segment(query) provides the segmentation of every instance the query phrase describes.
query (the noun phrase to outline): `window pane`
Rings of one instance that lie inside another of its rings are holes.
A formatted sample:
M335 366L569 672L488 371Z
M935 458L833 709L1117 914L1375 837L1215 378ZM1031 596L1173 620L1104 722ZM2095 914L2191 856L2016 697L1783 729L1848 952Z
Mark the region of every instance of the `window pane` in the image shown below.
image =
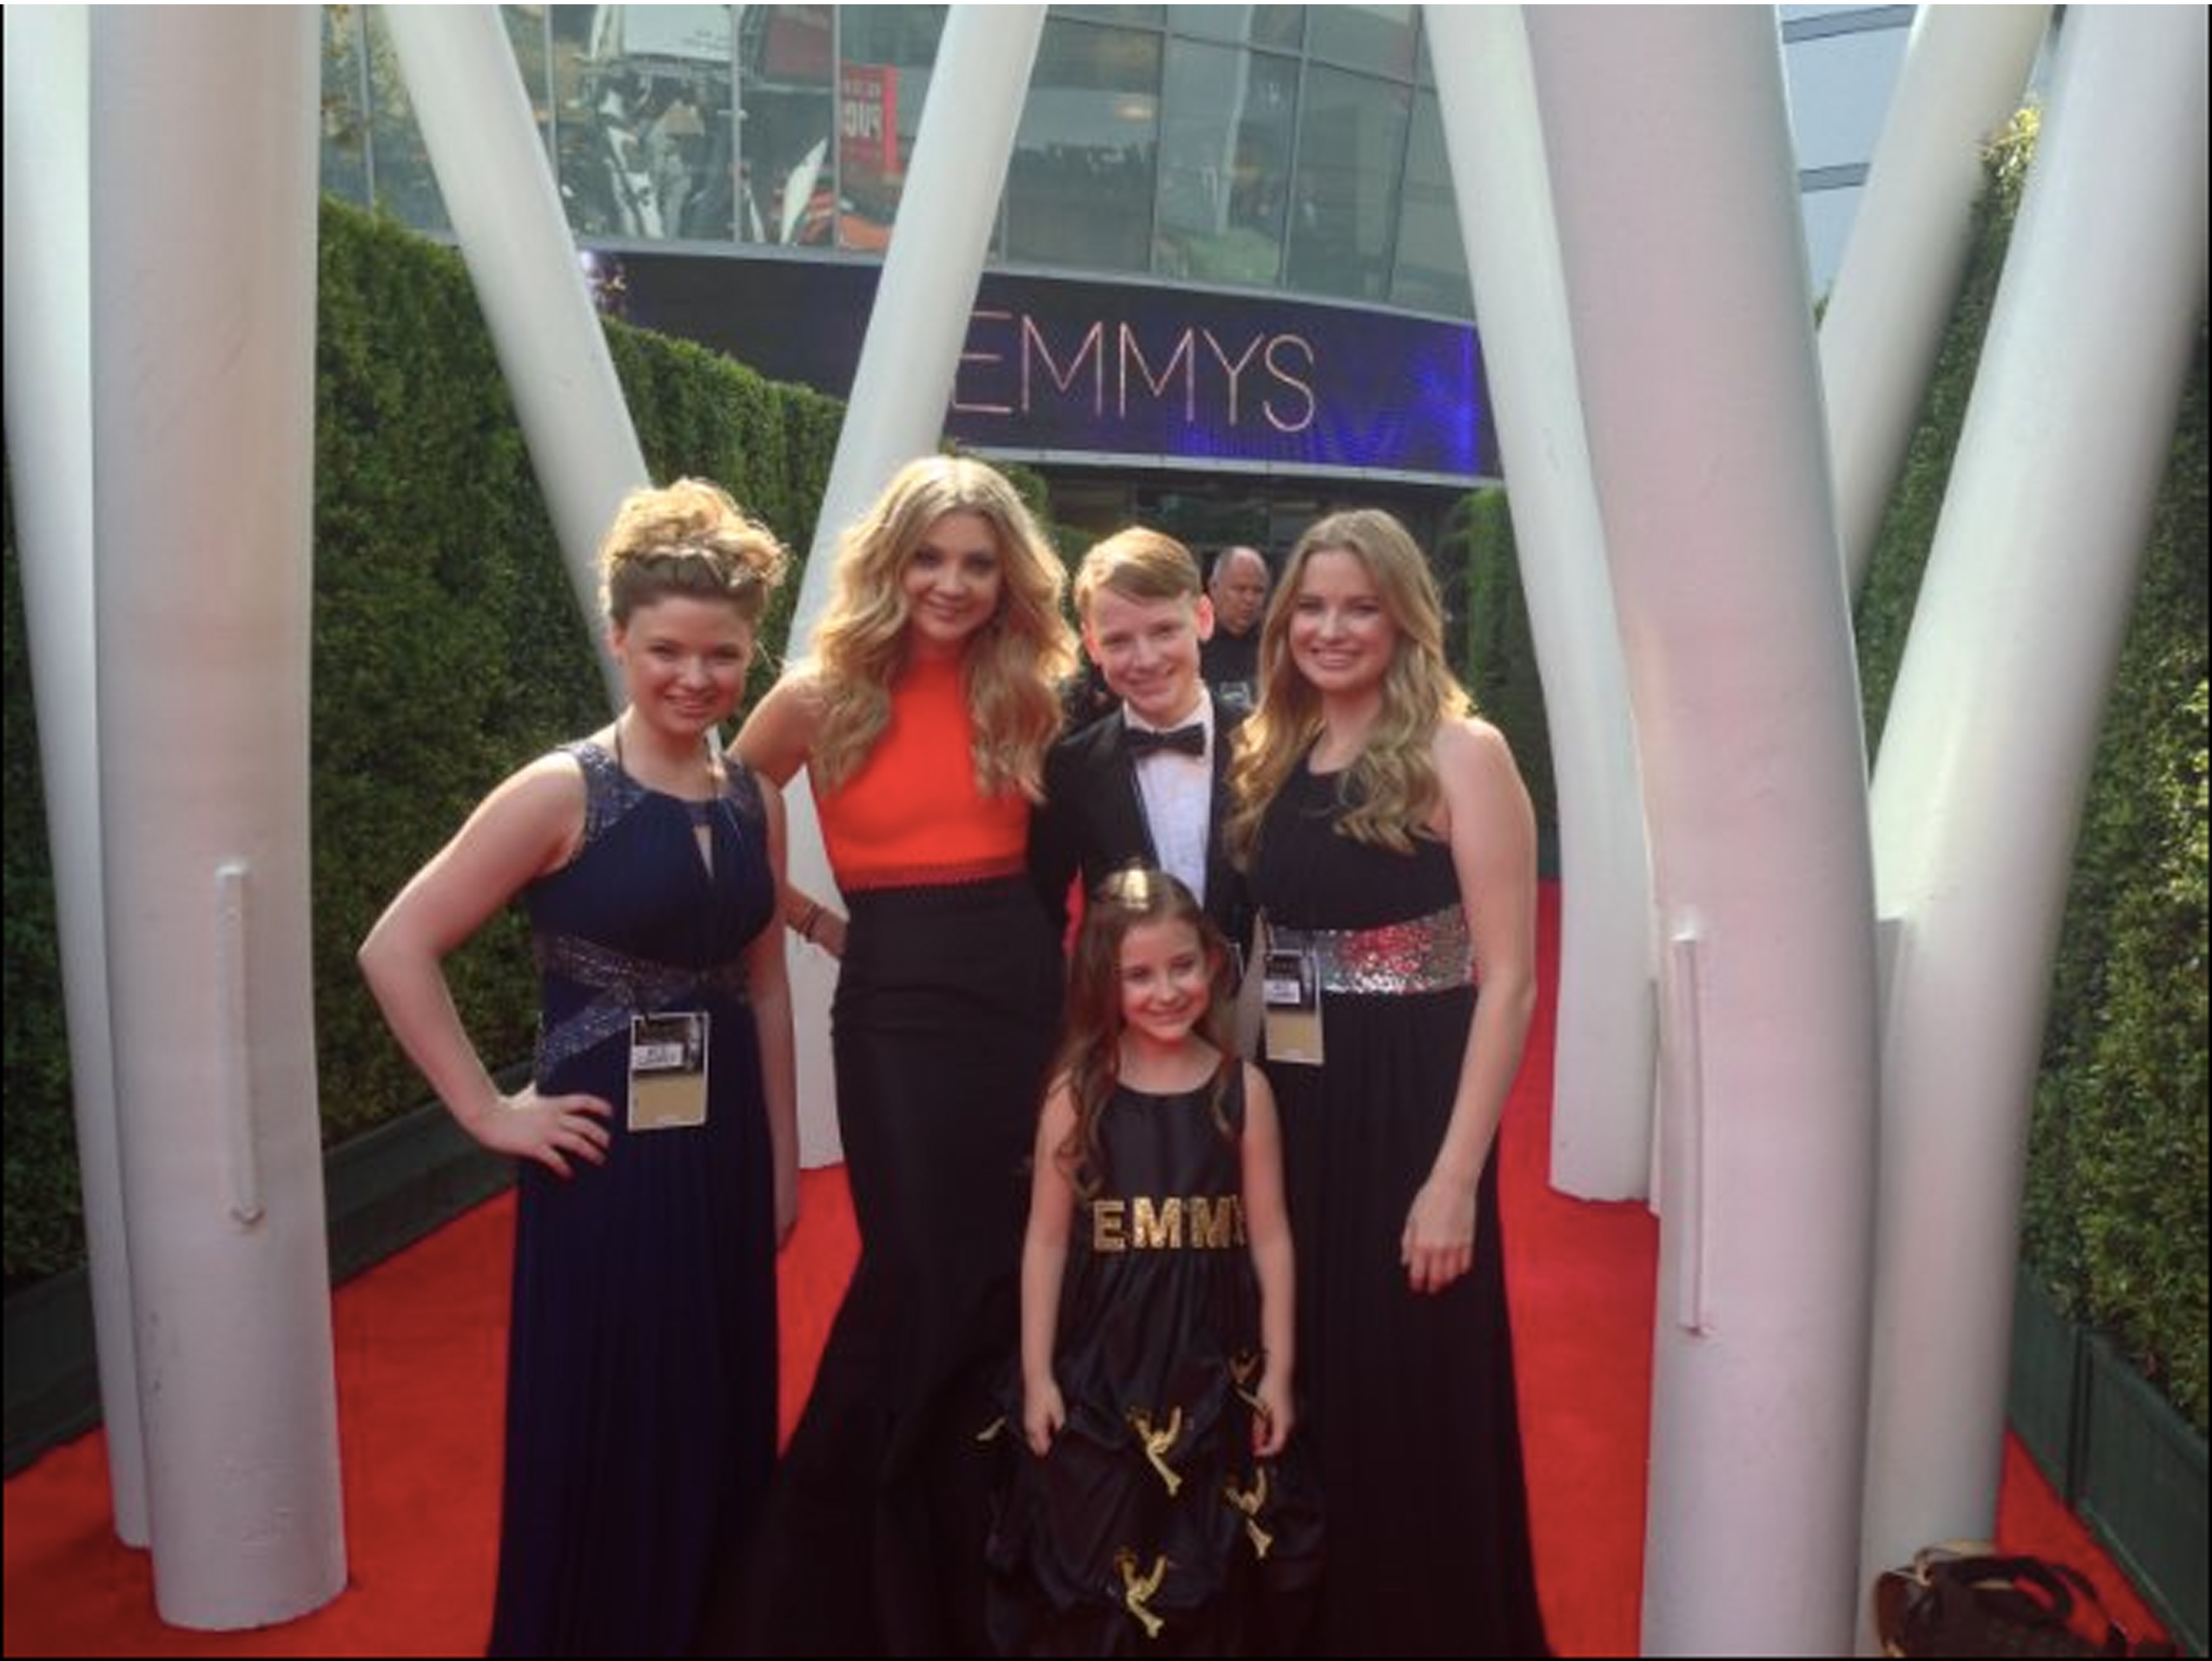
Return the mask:
M1324 5L1310 8L1309 50L1312 57L1345 66L1409 79L1414 70L1414 8L1410 5Z
M363 100L363 9L352 6L327 6L322 9L322 47L320 97L320 188L364 206L368 203L368 159L369 119Z
M1106 5L1071 4L1053 7L1054 15L1109 23L1159 27L1163 8L1158 5Z
M743 74L736 235L743 241L827 246L835 233L834 78L835 49L832 9L825 4L744 7L740 51Z
M500 10L525 94L530 106L542 146L549 146L553 110L547 52L546 7L543 5L505 5Z
M1436 94L1425 91L1417 95L1408 152L1391 300L1405 306L1467 316L1473 314L1471 293Z
M1182 40L1170 40L1166 57L1156 269L1165 275L1236 283L1271 284L1279 279L1297 76L1295 61Z
M554 49L561 183L573 226L581 234L653 240L673 238L726 239L730 234L731 8L711 6L556 7Z
M377 7L366 7L367 42L369 57L374 193L377 204L407 225L423 229L442 231L450 228L399 67L397 53Z
M1104 270L1148 270L1159 119L1161 40L1156 34L1053 20L1044 31L1015 145L1006 192L1006 258Z
M1869 162L1881 131L1910 36L1904 27L1790 42L1783 50L1790 117L1798 167L1808 169Z
M1381 300L1387 294L1389 251L1409 111L1409 92L1405 87L1311 65L1308 70L1299 131L1297 164L1287 238L1290 287L1309 292Z
M838 245L878 252L888 247L946 14L944 7L842 7L839 15L842 52L837 94Z
M1168 22L1172 33L1231 43L1243 43L1295 52L1302 41L1306 8L1300 5L1176 5L1169 11Z

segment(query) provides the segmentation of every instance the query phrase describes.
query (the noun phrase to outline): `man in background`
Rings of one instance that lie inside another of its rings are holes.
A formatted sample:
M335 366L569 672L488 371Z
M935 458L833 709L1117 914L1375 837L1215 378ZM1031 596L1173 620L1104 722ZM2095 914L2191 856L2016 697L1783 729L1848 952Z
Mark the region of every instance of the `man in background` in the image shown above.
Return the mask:
M1226 707L1243 714L1256 707L1258 690L1258 649L1271 576L1264 557L1250 546L1234 545L1223 549L1215 557L1208 586L1215 626L1201 649L1200 673Z

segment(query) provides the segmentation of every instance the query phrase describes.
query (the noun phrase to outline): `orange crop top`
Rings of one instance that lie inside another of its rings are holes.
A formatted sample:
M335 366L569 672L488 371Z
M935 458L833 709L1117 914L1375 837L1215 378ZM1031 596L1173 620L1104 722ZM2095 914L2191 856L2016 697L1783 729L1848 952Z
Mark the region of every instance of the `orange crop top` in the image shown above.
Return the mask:
M958 883L1017 874L1024 869L1030 804L1019 793L986 797L977 790L971 747L972 727L957 659L915 660L904 667L891 689L890 724L859 770L834 790L814 785L819 821L832 871L843 891Z

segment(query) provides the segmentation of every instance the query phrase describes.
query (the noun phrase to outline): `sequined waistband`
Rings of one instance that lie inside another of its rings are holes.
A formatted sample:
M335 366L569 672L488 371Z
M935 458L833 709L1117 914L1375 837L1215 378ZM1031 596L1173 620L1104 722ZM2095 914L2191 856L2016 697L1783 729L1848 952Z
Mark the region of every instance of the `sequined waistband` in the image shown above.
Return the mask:
M536 1061L537 1076L541 1081L561 1064L628 1027L632 1014L672 1007L708 991L742 1002L747 995L746 964L742 956L697 970L640 958L574 935L549 934L538 936L533 948L539 968L564 977L593 990L598 995L559 1023L540 1034Z
M1463 907L1451 906L1423 916L1373 928L1353 930L1295 930L1269 924L1268 935L1271 949L1312 951L1316 959L1323 993L1377 995L1419 994L1471 986L1479 980L1474 947Z

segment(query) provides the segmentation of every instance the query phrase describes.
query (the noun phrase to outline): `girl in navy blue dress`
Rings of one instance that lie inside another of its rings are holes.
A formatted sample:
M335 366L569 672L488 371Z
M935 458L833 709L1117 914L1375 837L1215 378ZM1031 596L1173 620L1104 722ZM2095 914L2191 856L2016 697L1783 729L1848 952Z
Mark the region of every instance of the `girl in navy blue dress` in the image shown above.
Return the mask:
M773 1467L778 1420L775 1254L795 1223L797 1184L792 1025L775 898L783 869L781 795L720 755L714 728L737 709L782 549L715 486L691 479L626 499L602 549L612 645L630 697L620 716L597 733L530 764L498 787L393 902L361 949L361 963L395 1033L465 1130L518 1162L519 1186L498 1586L489 1644L493 1654L678 1654L692 1645L709 1573L750 1521ZM457 1017L440 962L518 895L529 912L541 981L541 1034L532 1080L511 1097L494 1085Z
M1318 1572L1319 1513L1291 1457L1294 1287L1275 1113L1266 1079L1228 1043L1227 952L1188 888L1165 873L1134 867L1109 878L1091 898L1071 963L1066 1032L1038 1127L1023 1269L1019 1389L1009 1411L1024 1442L990 1542L992 1640L1001 1653L1036 1655L1269 1653L1287 1635L1279 1619Z

